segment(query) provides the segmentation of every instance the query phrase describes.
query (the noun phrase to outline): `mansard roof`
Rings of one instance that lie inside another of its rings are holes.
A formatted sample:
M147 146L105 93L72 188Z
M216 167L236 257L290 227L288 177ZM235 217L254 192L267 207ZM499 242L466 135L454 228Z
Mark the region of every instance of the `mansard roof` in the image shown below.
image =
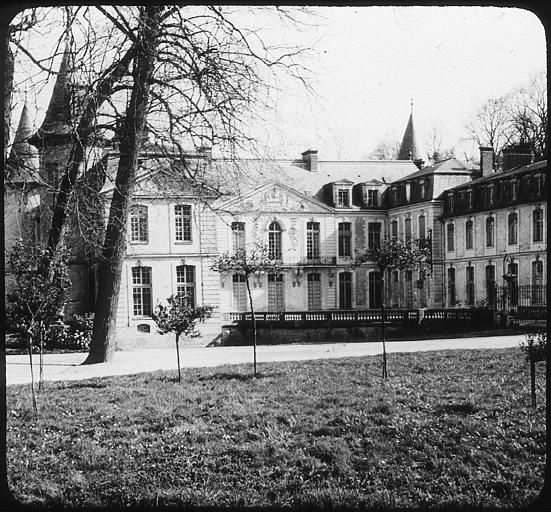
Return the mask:
M27 101L25 101L21 114L19 123L14 138L9 156L6 162L7 173L7 177L10 182L14 184L19 183L35 183L40 181L38 173L39 171L39 159L38 150L28 142L33 133L33 128L30 119L28 110Z
M473 180L467 184L462 184L448 189L449 191L485 184L510 178L532 171L538 171L547 172L547 160L533 163L513 168L506 171L496 171L487 176L476 178L478 179Z

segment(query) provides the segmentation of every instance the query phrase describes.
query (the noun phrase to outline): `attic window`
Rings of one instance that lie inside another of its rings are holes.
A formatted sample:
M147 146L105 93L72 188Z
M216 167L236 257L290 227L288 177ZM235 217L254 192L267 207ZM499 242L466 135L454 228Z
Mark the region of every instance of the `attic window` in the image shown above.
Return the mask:
M540 197L543 193L543 178L542 174L535 174L533 180L533 189L535 197Z
M455 198L453 192L450 192L448 195L448 207L450 212L454 211L455 205Z
M378 190L373 188L366 188L365 193L364 200L367 207L377 207L378 205Z
M349 208L350 206L350 191L348 187L346 188L340 187L338 188L337 189L337 199L336 203L337 207L345 208Z
M391 192L392 204L395 205L398 203L398 189L397 187L393 187L391 190Z
M419 196L421 200L425 199L426 195L426 183L424 179L421 179L419 182Z
M516 179L509 181L509 195L510 201L516 201L518 197L518 181Z
M492 184L488 186L487 191L487 204L489 205L493 205L495 202L495 186L496 185Z
M470 189L466 191L466 197L467 207L470 209L472 209L474 205L473 200L473 195L474 197L473 191L474 190Z

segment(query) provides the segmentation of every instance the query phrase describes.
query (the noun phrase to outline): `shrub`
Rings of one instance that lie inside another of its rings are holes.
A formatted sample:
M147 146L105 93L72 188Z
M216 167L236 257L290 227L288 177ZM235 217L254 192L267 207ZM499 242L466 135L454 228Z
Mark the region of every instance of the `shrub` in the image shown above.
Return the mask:
M525 354L527 361L532 362L544 361L547 348L547 341L546 332L538 332L536 333L530 333L525 335L526 341L520 343L520 348Z

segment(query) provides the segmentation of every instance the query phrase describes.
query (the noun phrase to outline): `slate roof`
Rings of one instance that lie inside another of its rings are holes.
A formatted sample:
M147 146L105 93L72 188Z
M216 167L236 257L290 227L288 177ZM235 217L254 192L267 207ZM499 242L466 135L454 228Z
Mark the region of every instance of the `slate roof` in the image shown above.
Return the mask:
M491 182L492 181L515 176L526 172L538 170L547 171L547 159L542 161L513 168L506 171L497 171L490 174L490 175L478 178L472 181L468 184L459 185L448 189L449 190L453 190L463 188L467 186L482 184Z
M30 120L27 103L25 100L18 126L13 141L9 156L6 162L7 173L7 177L11 183L33 183L40 182L39 171L39 154L37 148L27 142L33 133L33 128Z
M426 160L426 156L421 149L414 125L413 116L413 110L410 115L406 129L404 133L398 155L398 160Z

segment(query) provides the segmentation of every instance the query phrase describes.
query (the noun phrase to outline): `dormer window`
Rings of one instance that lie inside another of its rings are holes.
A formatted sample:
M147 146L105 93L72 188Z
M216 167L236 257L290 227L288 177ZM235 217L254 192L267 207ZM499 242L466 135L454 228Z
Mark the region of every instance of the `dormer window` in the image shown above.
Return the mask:
M512 201L516 201L518 197L518 182L517 180L513 180L509 182L509 200Z
M533 189L535 197L541 197L543 193L543 175L541 174L535 174L533 178Z
M466 193L466 203L468 208L471 209L473 208L474 204L474 194L472 189L468 189Z
M419 181L419 196L420 200L424 200L426 197L426 181L423 179Z
M337 206L346 208L350 207L350 194L348 189L339 188L337 191Z
M366 205L369 207L377 207L378 205L378 191L377 189L373 189L369 188L371 189L367 189Z
M489 205L493 205L495 202L495 186L496 185L492 184L488 186L487 191L487 204Z
M455 208L455 198L453 192L450 192L448 195L448 208L450 212L453 212Z
M392 205L396 206L398 202L398 187L392 187L391 192Z
M353 183L347 180L341 180L341 181L333 183L333 200L335 207L340 208L351 208L352 191L352 187Z

